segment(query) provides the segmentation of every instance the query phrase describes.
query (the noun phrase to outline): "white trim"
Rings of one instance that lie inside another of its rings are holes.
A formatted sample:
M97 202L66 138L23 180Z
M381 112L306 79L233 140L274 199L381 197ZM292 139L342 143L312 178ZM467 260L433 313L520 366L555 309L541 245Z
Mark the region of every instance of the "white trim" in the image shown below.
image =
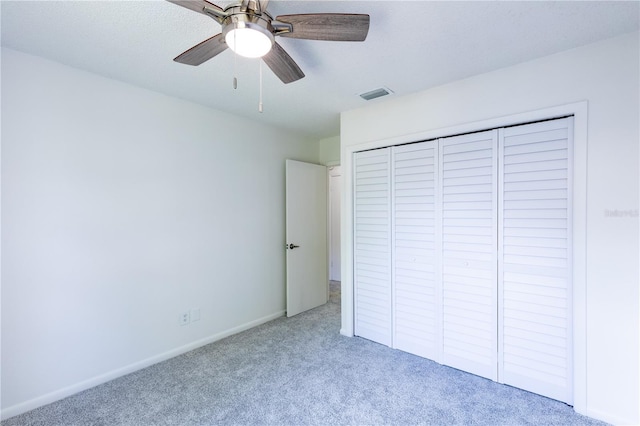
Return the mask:
M353 304L353 192L352 181L353 154L358 151L373 149L460 134L572 115L574 116L573 209L573 349L573 368L574 410L587 416L587 368L586 351L587 347L586 320L586 227L587 187L588 101L579 102L468 123L455 126L429 130L378 140L369 141L350 146L341 144L341 162L343 166L342 253L342 323L340 333L346 336L353 336L354 309ZM594 417L603 418L598 412Z
M389 285L390 299L390 312L391 330L390 347L396 349L396 343L395 338L396 334L396 286L391 284L396 282L396 233L395 229L396 223L396 216L395 212L396 206L395 191L396 167L395 163L396 149L389 149L389 175L388 214L390 226L389 233L390 267L390 281Z
M573 242L568 248L568 260L574 259L573 253L574 247L573 243L574 239L574 228L573 224L574 218L574 184L575 180L574 169L574 148L575 144L574 135L574 128L575 126L573 117L568 119L568 165L568 186L569 190L568 197L569 203L568 208L572 218L568 222L568 239ZM574 367L575 363L574 358L576 352L574 347L575 333L574 335L575 321L574 315L575 307L575 303L573 297L575 296L573 272L575 266L571 260L568 264L568 283L572 299L568 307L571 320L570 325L571 327L569 336L568 357L571 363L571 367L568 372L569 387L568 391L571 401L573 405L575 398L575 378ZM585 352L586 350L586 341L585 343Z
M504 327L502 326L504 323L504 238L502 234L497 240L497 293L498 297L497 301L498 309L497 321L498 325L497 329L498 357L498 382L503 384L504 370ZM504 184L504 175L503 171L504 163L504 128L499 128L497 134L498 141L496 156L498 160L496 173L497 175L496 200L498 204L497 209L497 229L504 230L504 196L503 192Z
M332 276L333 268L332 261L333 241L332 234L334 223L333 225L332 215L334 206L332 200L332 192L331 178L340 177L342 180L342 169L340 168L340 174L332 176L335 167L340 167L339 163L331 166L327 165L326 167L327 173L327 246L327 270L328 282L332 281ZM327 288L327 300L329 300L330 288L328 283Z
M437 302L436 323L436 340L439 344L436 350L436 356L434 360L439 363L443 363L444 351L444 346L440 343L444 341L444 292L442 284L443 280L443 205L442 186L443 182L442 177L443 169L441 166L443 163L443 152L441 139L433 140L434 144L434 205L435 209L434 216L434 233L435 231L434 246L435 275L436 281L436 298Z
M573 400L575 411L588 416L587 397L587 294L587 183L588 107L588 103L585 101L577 104L571 104L574 118L573 137L573 210L572 230L573 246L572 280L573 284Z
M330 295L330 282L332 278L331 249L332 244L331 231L332 220L331 219L331 210L332 206L331 199L331 171L329 166L325 166L326 168L326 211L327 209L326 218L326 253L327 279L326 298L328 302Z
M178 356L214 342L284 316L285 311L283 310L199 340L171 350L145 359L94 377L35 398L3 409L0 414L0 418L4 420L24 413L102 384L131 373Z
M604 411L588 409L585 413L580 413L587 416L607 423L613 425L634 425L635 423L629 421L629 419L625 419L615 416L611 416L611 412L604 412Z

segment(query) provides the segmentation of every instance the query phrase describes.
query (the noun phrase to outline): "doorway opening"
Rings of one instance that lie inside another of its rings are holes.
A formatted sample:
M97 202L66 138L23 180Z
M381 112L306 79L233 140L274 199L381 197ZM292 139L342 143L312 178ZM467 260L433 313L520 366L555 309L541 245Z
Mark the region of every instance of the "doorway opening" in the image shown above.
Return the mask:
M341 242L340 233L341 203L341 192L342 176L340 164L327 167L328 178L329 194L328 206L329 210L328 214L329 222L329 278L330 282L329 289L329 298L340 298L341 274L341 251L340 246Z

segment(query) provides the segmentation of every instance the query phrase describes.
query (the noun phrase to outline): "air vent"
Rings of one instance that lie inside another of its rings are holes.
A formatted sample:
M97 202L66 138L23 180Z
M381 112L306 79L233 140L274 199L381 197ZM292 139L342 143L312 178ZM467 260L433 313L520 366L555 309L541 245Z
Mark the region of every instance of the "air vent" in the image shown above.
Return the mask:
M392 93L393 93L390 89L383 87L366 92L367 93L361 93L359 96L365 100L369 101L370 100L380 97L388 95Z

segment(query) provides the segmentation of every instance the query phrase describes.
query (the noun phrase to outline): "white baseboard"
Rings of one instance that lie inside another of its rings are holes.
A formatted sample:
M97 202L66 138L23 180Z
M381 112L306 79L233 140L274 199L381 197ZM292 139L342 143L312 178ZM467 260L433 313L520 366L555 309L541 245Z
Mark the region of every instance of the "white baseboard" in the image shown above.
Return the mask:
M72 385L57 390L32 399L6 408L1 410L0 415L0 419L4 420L54 402L115 379L158 363L175 357L206 345L278 318L284 316L285 312L284 310L275 313L244 324L171 350L145 359Z
M353 337L355 336L351 333L350 333L343 328L340 329L340 334L347 337Z
M606 412L603 412L599 410L591 410L587 409L586 416L608 423L612 425L623 426L635 426L639 424L638 419L633 420L629 419L624 419Z

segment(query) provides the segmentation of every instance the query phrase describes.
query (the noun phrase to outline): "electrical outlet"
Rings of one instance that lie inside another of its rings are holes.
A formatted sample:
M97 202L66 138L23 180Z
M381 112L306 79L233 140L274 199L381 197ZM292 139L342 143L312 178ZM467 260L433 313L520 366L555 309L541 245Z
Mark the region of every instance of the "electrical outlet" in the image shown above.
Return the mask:
M179 324L182 326L188 325L190 322L191 321L190 316L190 312L188 311L181 313L179 317Z
M200 308L192 308L190 312L190 316L191 322L199 321L201 317Z

